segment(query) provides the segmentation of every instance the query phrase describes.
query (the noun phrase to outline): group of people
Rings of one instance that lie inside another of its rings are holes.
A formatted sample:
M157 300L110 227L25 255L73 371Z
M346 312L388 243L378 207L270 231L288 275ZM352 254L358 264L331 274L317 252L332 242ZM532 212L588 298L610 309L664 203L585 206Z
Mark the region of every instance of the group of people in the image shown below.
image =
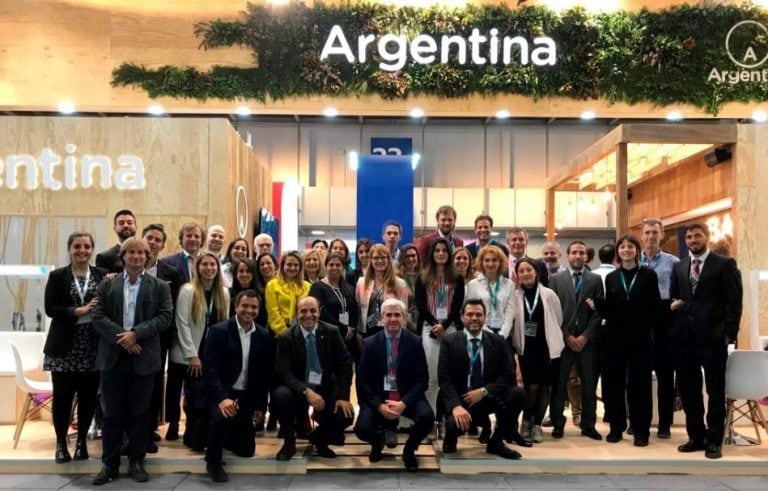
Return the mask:
M296 438L307 438L321 458L336 457L331 447L345 444L345 429L354 423L355 436L371 445L370 462L381 460L384 448L397 446L397 429L405 427L409 434L401 455L406 469L418 469L416 451L438 422L443 422L443 452L454 453L461 433L478 434L488 453L512 460L521 456L504 443L527 447L543 442L544 417L549 410L553 438L563 438L567 400L582 435L599 441L604 437L595 429L598 382L600 378L609 442L619 442L630 428L636 446L648 446L652 416L651 371L658 377L658 438L669 438L675 394L675 372L685 411L689 441L678 448L682 453L704 450L707 457L720 458L725 411L724 381L727 344L736 339L742 307L741 276L733 260L709 251L707 226L695 222L684 229L689 256L681 260L661 250L663 224L651 219L643 221L640 240L629 234L599 249L600 265L590 270L590 248L578 239L567 245L563 266L558 243L545 243L540 260L526 256L528 233L519 227L508 230L506 245L492 239L493 218L481 214L475 221L475 241L466 247L455 233L456 210L445 205L437 210L435 231L401 247L402 227L394 221L383 224L381 243L358 239L353 267L346 242L316 240L305 254L289 250L276 258L270 235L257 235L252 246L240 237L227 245L224 227L184 224L177 235L182 252L159 258L168 238L163 224L147 224L138 238L136 220L130 210L119 210L113 218L118 244L93 258L95 243L89 232L74 232L67 241L70 264L51 272L45 292L45 311L52 321L45 347L45 369L52 371L57 463L88 458L86 434L97 407L102 409L102 469L93 481L97 486L117 478L121 454L128 456L130 476L137 482L146 482L145 454L157 451L158 429L163 407L168 424L165 439L178 440L182 405L186 417L183 444L205 454L207 472L216 483L228 481L221 457L225 448L240 456L254 456L256 429L279 425L283 443L275 459L290 460L296 452ZM71 457L66 438L76 396L78 437ZM706 424L702 399L702 367L709 397ZM350 395L354 372L359 412L356 418Z

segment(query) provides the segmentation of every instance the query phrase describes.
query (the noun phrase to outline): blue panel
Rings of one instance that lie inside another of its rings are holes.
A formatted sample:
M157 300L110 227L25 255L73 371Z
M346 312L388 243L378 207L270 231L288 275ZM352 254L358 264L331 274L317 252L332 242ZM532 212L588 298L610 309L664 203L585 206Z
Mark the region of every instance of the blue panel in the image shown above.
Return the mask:
M367 238L376 243L381 243L382 225L391 219L402 225L402 234L401 245L413 241L413 190L414 180L410 157L360 155L357 179L357 238Z
M403 156L412 154L413 147L412 138L394 138L372 137L371 140L371 155L401 155Z

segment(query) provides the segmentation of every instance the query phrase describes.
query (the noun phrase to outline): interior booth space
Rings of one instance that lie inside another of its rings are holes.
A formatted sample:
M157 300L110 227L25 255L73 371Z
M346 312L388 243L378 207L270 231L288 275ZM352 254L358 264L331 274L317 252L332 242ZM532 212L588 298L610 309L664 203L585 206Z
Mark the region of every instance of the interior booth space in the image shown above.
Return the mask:
M736 259L745 291L738 349L762 350L768 331L768 96L764 87L768 79L768 2L727 0L696 2L649 0L598 1L518 0L319 2L224 0L158 2L154 0L2 0L0 27L0 473L94 474L100 469L100 442L90 442L91 460L54 464L56 442L49 415L41 410L27 422L15 449L14 436L27 399L28 379L47 385L49 374L42 371L42 347L49 323L42 302L48 272L67 263L67 236L78 229L93 233L97 253L114 245L113 214L119 209L132 209L139 227L160 222L169 233L163 256L180 250L177 234L182 223L223 224L227 241L267 231L274 236L278 253L339 237L354 251L360 235L365 162L388 156L411 165L407 186L379 183L398 197L382 203L398 210L412 238L435 231L437 208L449 204L457 210L455 233L467 242L475 241L474 219L483 213L494 217L493 239L505 244L508 229L522 226L529 234L527 255L538 259L547 240L559 242L565 267L567 245L578 238L596 249L627 232L639 234L643 218L658 217L667 231L662 250L686 256L683 226L698 220L710 225L712 248ZM633 447L631 437L616 446L581 437L569 414L565 438L555 440L545 428L543 444L521 449L522 461L497 458L473 437L461 437L458 453L444 454L440 438L418 447L420 469L454 474L505 473L766 475L768 443L724 446L721 460L676 451L687 439L683 413L678 410L670 439L652 438L648 448ZM377 463L368 462L370 448L349 430L335 460L319 458L305 441L298 441L296 457L281 463L274 458L283 441L271 430L259 435L253 459L224 454L228 473L290 474L336 470L402 470L399 448ZM203 459L177 441L163 441L146 462L149 472L206 472ZM736 433L752 435L752 422L742 419ZM608 433L599 402L597 430ZM366 237L381 242L380 222ZM8 342L21 348L18 364ZM50 400L45 390L31 405Z

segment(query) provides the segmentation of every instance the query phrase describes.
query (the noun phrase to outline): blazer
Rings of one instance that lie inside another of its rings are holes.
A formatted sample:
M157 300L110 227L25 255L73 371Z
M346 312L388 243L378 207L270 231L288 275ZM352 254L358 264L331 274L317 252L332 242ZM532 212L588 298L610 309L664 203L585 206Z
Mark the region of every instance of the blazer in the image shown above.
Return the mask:
M384 378L387 373L386 331L381 331L376 334L365 339L356 375L356 384L358 400L361 405L366 404L375 411L388 397L384 390ZM396 371L397 384L401 399L407 406L413 406L420 400L426 400L424 395L427 388L429 379L426 358L421 338L404 328L400 332L399 353L399 361Z
M449 310L447 319L437 319L429 309L427 295L428 297L427 288L420 276L416 279L415 296L415 302L418 313L418 317L416 323L416 333L421 335L425 323L432 326L441 322L445 322L444 328L454 325L459 330L463 329L463 325L461 319L461 309L464 302L465 295L464 278L457 275L457 282L453 289L451 304L446 306Z
M322 369L322 380L317 392L323 396L332 400L349 400L352 380L352 361L339 331L335 326L319 321L314 330L318 355ZM277 344L277 352L275 365L279 381L290 389L295 396L301 396L308 387L305 381L306 359L306 346L301 327L296 322L291 328L285 331L276 338Z
M545 336L549 352L549 359L555 359L560 357L565 345L562 329L563 315L559 298L552 290L539 283L538 288L543 311ZM512 335L512 342L517 354L524 356L525 344L524 324L525 320L524 289L517 289L514 298L517 306Z
M479 242L477 241L465 246L474 260L476 258L480 248ZM495 240L491 239L487 245L493 245L499 247L504 253L508 258L509 254L509 250L507 246Z
M606 339L614 342L627 343L648 343L652 341L654 327L659 325L661 318L661 301L657 274L651 269L643 266L638 268L634 280L626 279L628 289L631 285L629 296L625 289L621 274L627 270L619 268L609 273L605 279L605 298L596 302L598 311L605 320L605 327Z
M441 342L438 364L438 382L445 405L446 411L451 411L454 407L462 405L461 395L465 394L468 390L467 382L471 371L468 354L466 337L464 332L454 332L444 336ZM512 389L517 386L516 377L516 368L508 343L500 335L486 331L482 331L482 378L483 386L488 392L488 396L503 403L509 401L513 396Z
M172 362L179 364L188 365L191 358L199 355L199 350L205 329L206 322L204 318L200 320L195 319L192 312L192 307L194 291L191 284L187 283L181 289L177 302L175 320L177 330L176 337L173 339L169 355ZM224 292L227 307L229 307L229 292L225 287ZM227 316L229 312L220 312L219 315Z
M689 278L692 258L686 257L674 265L670 289L670 298L683 300L683 306L673 312L674 323L671 335L675 340L682 340L690 337L696 340L713 340L727 338L732 342L737 338L742 311L743 293L741 274L734 259L721 256L711 251L702 267L695 294L691 290Z
M189 282L191 278L190 277L188 264L183 252L180 252L163 258L158 262L161 262L176 269L180 281L180 285Z
M72 266L68 265L54 270L49 274L44 293L44 308L46 315L52 319L44 347L43 352L47 355L55 357L61 357L66 355L72 347L74 327L78 321L74 313L76 306L69 292L73 279ZM99 284L107 273L105 269L89 266L92 279ZM87 296L85 297L86 303L92 299Z
M123 264L122 260L119 256L121 245L117 244L112 247L96 255L96 267L104 269L109 273L119 273L123 271Z
M238 325L235 316L214 325L209 328L203 362L203 369L204 388L201 394L205 407L218 404L233 395L233 386L242 371L243 357ZM262 412L266 410L268 389L273 368L273 352L270 336L265 328L255 325L251 334L246 391L249 407Z
M374 282L372 280L366 289L365 284L365 277L363 276L358 279L355 289L355 298L360 309L358 332L365 332L367 328L366 324L368 316L368 311L371 294L373 293ZM407 283L401 277L396 277L396 291L393 292L388 290L384 292L382 301L391 298L398 298L408 309L411 291Z
M429 253L429 249L434 239L440 236L438 231L436 230L417 239L416 245L421 264L426 264L426 259ZM451 251L457 247L460 247L464 245L464 241L453 233L451 236L452 246Z
M299 298L308 295L310 287L310 283L302 280L301 286L293 282L287 282L276 278L269 281L265 290L265 307L267 311L269 323L269 328L273 331L275 335L279 335L288 328L291 322L296 317L296 305Z
M340 283L341 294L346 302L346 311L349 317L349 321L347 325L342 324L339 320L339 315L341 312L341 304L337 296L332 287L323 281L319 281L315 283L310 287L309 294L318 300L321 308L320 320L337 327L342 337L346 337L349 327L358 328L359 316L360 311L355 298L353 289L341 278Z
M135 332L142 350L140 354L133 356L134 369L138 375L147 375L161 370L159 334L170 326L172 321L173 306L169 286L164 282L144 273L139 288L135 313L134 325L131 330ZM98 289L99 301L94 310L94 327L100 336L96 365L100 371L108 371L114 367L123 349L117 343L117 334L126 331L122 328L124 297L123 292L124 274L120 274L111 280L102 282Z
M169 286L173 302L175 307L177 300L180 288L183 284L178 269L167 263L158 260L156 264L157 266L157 278L166 282Z
M590 298L597 302L604 297L603 281L599 275L583 270L582 286L577 300L570 271L567 269L550 276L548 286L559 298L563 314L562 331L564 336L571 335L575 336L584 335L590 342L598 335L602 320L600 316L587 305L586 299Z
M508 278L499 276L500 283L497 295L497 309L502 321L500 333L505 339L511 333L516 311L515 290L515 284ZM465 299L479 299L483 301L486 309L486 318L491 315L491 301L486 277L482 275L468 282Z

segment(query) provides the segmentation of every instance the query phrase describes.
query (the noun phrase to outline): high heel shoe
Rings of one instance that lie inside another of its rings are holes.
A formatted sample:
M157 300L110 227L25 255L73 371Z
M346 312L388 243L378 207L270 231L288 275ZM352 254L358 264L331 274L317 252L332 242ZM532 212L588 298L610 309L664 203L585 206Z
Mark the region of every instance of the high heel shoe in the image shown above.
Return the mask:
M88 448L87 450L86 439L78 439L76 443L73 460L85 460L89 459Z
M68 451L66 442L57 442L56 446L55 461L57 463L66 463L71 461L72 459Z

